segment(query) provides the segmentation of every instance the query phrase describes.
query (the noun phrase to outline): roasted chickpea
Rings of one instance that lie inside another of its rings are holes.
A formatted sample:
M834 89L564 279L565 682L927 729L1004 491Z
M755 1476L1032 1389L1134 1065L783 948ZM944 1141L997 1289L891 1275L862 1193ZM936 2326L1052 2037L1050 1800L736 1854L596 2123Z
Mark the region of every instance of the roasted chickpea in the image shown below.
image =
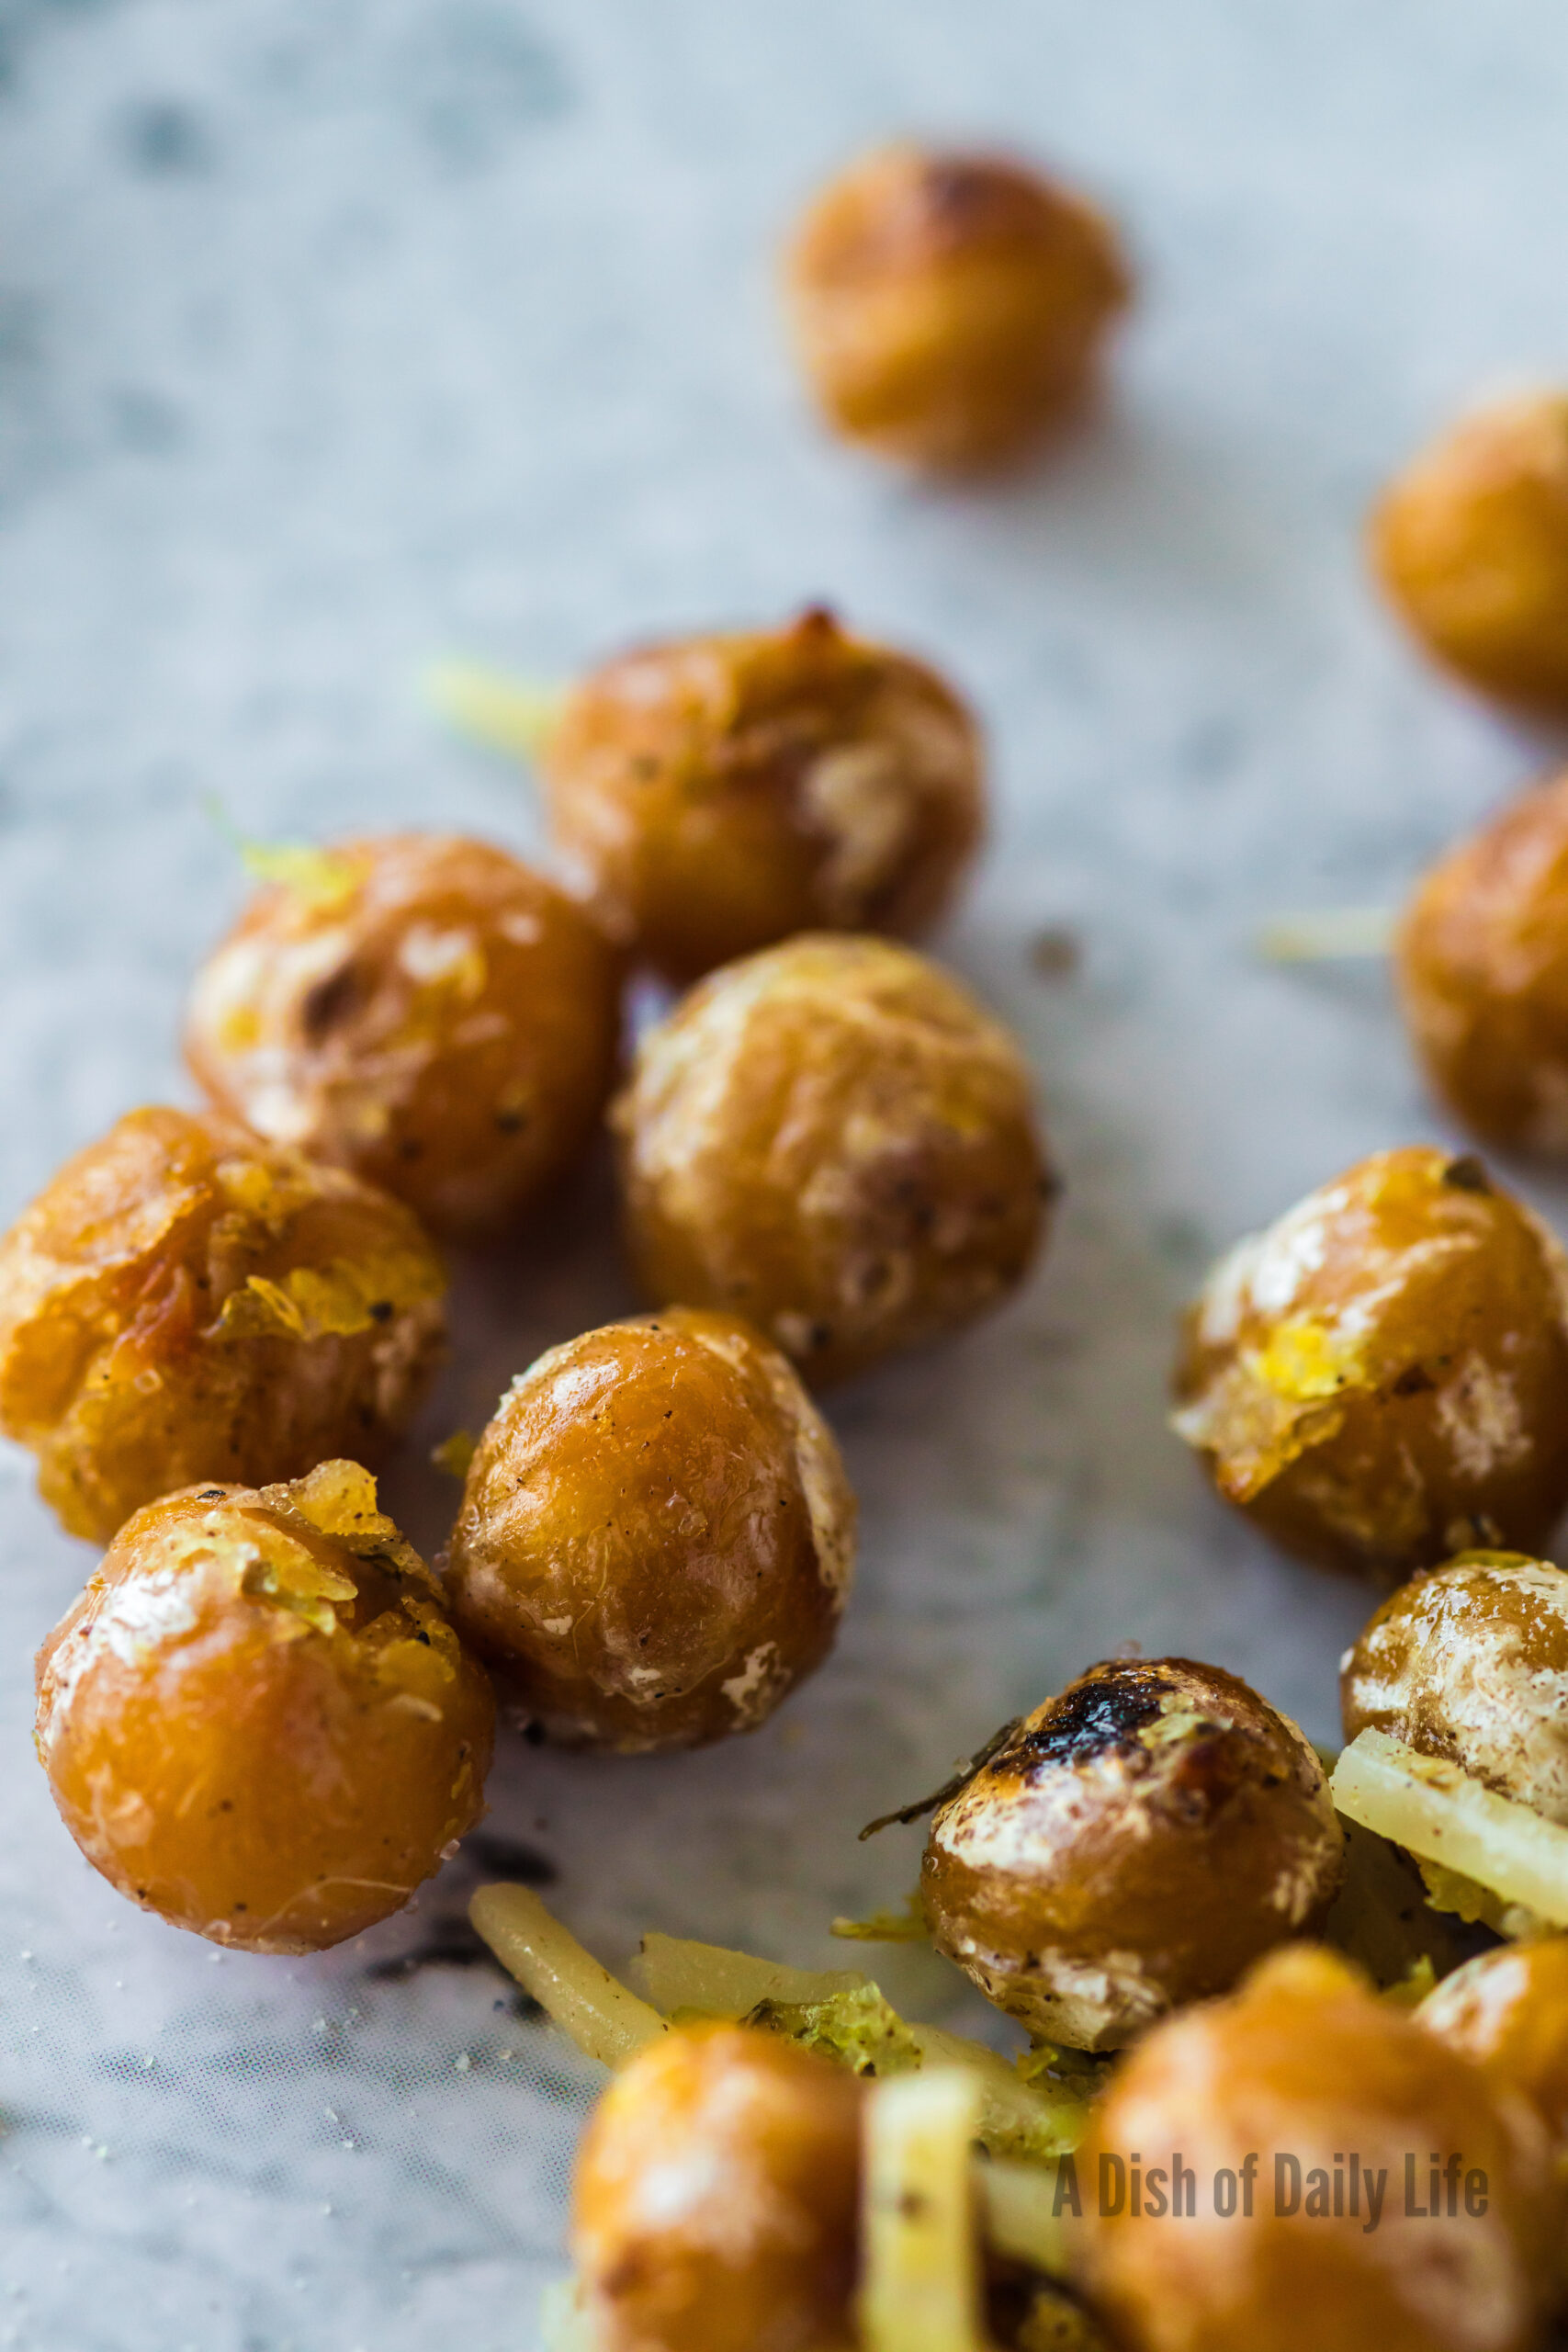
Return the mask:
M1303 1201L1264 1234L1245 1239L1217 1267L1187 1321L1177 1376L1176 1430L1201 1455L1219 1492L1279 1544L1311 1560L1389 1581L1471 1543L1539 1546L1568 1498L1568 1261L1548 1230L1471 1158L1412 1147L1372 1156Z
M291 1486L194 1487L141 1509L124 1525L84 1593L39 1653L37 1745L59 1811L84 1854L122 1893L175 1925L239 1949L298 1954L335 1945L398 1909L479 1816L493 1732L493 1703L486 1675L462 1653L434 1576L377 1507L375 1480L356 1464L333 1460Z
M549 741L545 762L555 834L586 873L602 919L643 959L679 982L804 929L918 933L941 913L976 844L983 818L982 752L975 720L953 690L924 663L843 632L829 612L813 609L783 629L694 638L634 650L605 664L579 685Z
M1013 458L1078 404L1092 381L1103 340L1131 293L1128 269L1111 224L1078 195L1017 163L995 156L937 152L903 142L872 153L829 182L806 212L786 255L786 292L798 355L823 412L841 433L896 458L940 470L986 468Z
M1568 1679L1568 1575L1549 1562L1516 1555L1480 1552L1465 1555L1404 1585L1382 1603L1342 1662L1341 1705L1347 1742L1369 1728L1385 1733L1421 1754L1446 1758L1495 1791L1568 1827L1568 1725L1558 1694Z
M1545 2120L1559 2158L1568 2153L1568 1938L1555 1936L1481 1952L1441 1982L1416 2010L1416 2021L1443 2042L1480 2065L1495 2084L1528 2098Z
M215 1105L264 1136L381 1183L442 1231L468 1238L500 1230L584 1151L609 1091L617 1044L619 977L616 956L592 919L560 889L502 850L460 837L410 832L348 842L311 860L298 881L263 887L199 973L190 1001L185 1047L191 1070Z
M792 2043L746 2028L710 2025L671 2032L644 2050L610 2085L580 2149L574 2189L572 2244L596 2345L611 2352L834 2352L851 2340L857 2241L862 2086L856 2077Z
M525 1711L563 1742L625 1752L688 1747L757 1727L829 1651L853 1570L855 1504L832 1438L787 1361L751 1327L729 1316L676 1308L601 1328L549 1351L511 1385L471 1463L447 1566L458 1626L491 1661Z
M1560 1158L1568 1157L1568 772L1516 800L1426 876L1405 910L1398 937L1397 967L1405 1021L1434 1088L1466 1124L1488 1139Z
M1374 564L1391 601L1427 650L1468 684L1508 702L1559 708L1568 705L1568 393L1544 390L1496 401L1465 417L1419 455L1386 491L1371 516L1371 543Z
M1016 1042L952 978L909 950L874 939L805 935L715 973L643 1038L628 1085L611 1111L620 1142L628 1244L649 1295L736 1310L762 1327L815 1380L833 1379L963 1324L994 1306L1024 1277L1040 1241L1049 1179L1032 1111L1030 1073Z
M1113 2078L1076 2164L1085 2191L1084 2280L1123 2352L1529 2352L1548 2285L1548 2244L1554 2209L1544 2132L1522 2100L1495 2093L1481 2071L1371 1992L1346 1963L1323 1949L1299 1947L1269 1956L1233 1996L1168 2021L1143 2041ZM1185 2179L1183 2211L1171 2212L1176 2158ZM1113 2161L1122 2164L1124 2200L1115 2213Z
M0 1429L38 1456L39 1490L71 1532L106 1541L139 1505L197 1479L285 1479L346 1448L376 1461L412 1416L443 1353L445 1277L439 1260L411 1211L374 1187L217 1119L152 1107L132 1113L64 1167L0 1243Z
M999 2007L1050 2041L1089 2050L1122 2046L1169 2009L1227 1989L1256 1957L1280 1941L1321 1928L1343 1875L1343 1839L1316 1755L1296 1726L1224 1670L1178 1658L1100 1663L1024 1720L933 1819L922 1867L923 1901L935 1942Z

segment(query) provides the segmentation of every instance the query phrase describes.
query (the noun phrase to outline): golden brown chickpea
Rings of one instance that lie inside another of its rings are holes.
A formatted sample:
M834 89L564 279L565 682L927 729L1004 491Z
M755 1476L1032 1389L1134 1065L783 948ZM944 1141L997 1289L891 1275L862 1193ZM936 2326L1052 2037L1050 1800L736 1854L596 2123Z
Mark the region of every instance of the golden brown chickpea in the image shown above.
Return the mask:
M1297 1728L1230 1673L1179 1658L1099 1663L1018 1725L1005 1744L934 1816L924 1858L921 1894L935 1942L995 2003L1050 2041L1093 2050L1122 2046L1169 2009L1227 1989L1263 1951L1321 1928L1343 1876L1343 1839L1316 1754Z
M1382 585L1403 617L1428 651L1474 687L1507 701L1550 708L1568 706L1568 393L1545 390L1496 401L1463 419L1419 455L1385 492L1371 520L1371 551Z
M321 1167L217 1118L152 1107L134 1112L70 1161L0 1242L0 1429L38 1456L39 1490L71 1532L106 1542L139 1505L200 1478L261 1482L297 1475L345 1450L378 1461L421 1400L443 1352L445 1275L438 1257L408 1208L347 1173Z
M1568 1575L1548 1561L1503 1553L1465 1554L1404 1584L1380 1607L1342 1662L1341 1705L1347 1742L1371 1728L1386 1734L1418 1752L1454 1762L1492 1789L1568 1827L1568 1722L1559 1694L1568 1682Z
M798 355L825 415L843 434L896 458L940 470L991 467L1013 458L1078 405L1092 381L1103 340L1132 290L1129 272L1111 223L1077 195L1018 163L986 154L942 153L903 142L874 153L840 174L814 199L795 233L786 260L786 292Z
M585 871L601 917L643 959L679 982L805 929L917 933L942 912L978 840L983 816L982 753L976 721L951 688L922 662L843 632L829 612L814 609L782 629L691 639L634 650L604 665L577 688L549 741L545 762L555 836Z
M1311 1560L1390 1581L1472 1543L1539 1546L1568 1498L1568 1264L1558 1243L1528 1209L1493 1182L1478 1161L1424 1147L1373 1155L1300 1204L1263 1235L1247 1238L1219 1263L1187 1322L1177 1377L1176 1430L1200 1453L1218 1490L1277 1544Z
M121 1530L87 1588L39 1651L36 1742L58 1809L84 1854L122 1893L173 1924L236 1948L272 1952L310 1952L345 1940L400 1907L479 1816L493 1732L493 1702L485 1673L462 1653L433 1575L377 1507L375 1480L355 1464L334 1460L290 1486L195 1487L141 1509Z
M626 1752L690 1747L759 1726L829 1651L853 1570L855 1504L831 1436L786 1360L753 1329L731 1316L677 1308L610 1325L548 1351L513 1384L483 1436L470 1469L447 1564L456 1620L535 1720L566 1743Z
M1522 2100L1494 2092L1480 2070L1423 2031L1407 2014L1375 1998L1344 1961L1320 1948L1296 1947L1266 1959L1235 1996L1166 2022L1137 2047L1113 2079L1076 2163L1086 2211L1084 2280L1123 2352L1524 2352L1537 2342L1554 2204L1544 2132ZM1097 2211L1102 2165L1112 2204L1117 2177L1110 2158L1121 2161L1127 2193L1119 2214ZM1192 2210L1171 2212L1173 2160L1179 2154ZM1433 2211L1430 2156L1438 2155L1438 2210ZM1406 2203L1406 2159L1413 2160L1415 2197Z
M1568 1157L1568 772L1516 800L1427 873L1406 907L1397 943L1397 968L1404 1016L1418 1055L1434 1087L1465 1123L1488 1139L1560 1158Z
M738 2026L704 2026L671 2032L645 2049L613 2082L593 2116L578 2155L571 2241L599 2352L823 2352L849 2342L857 2250L862 2086L855 2076L785 2041Z
M319 855L297 882L265 886L199 972L190 1001L185 1046L190 1069L215 1105L265 1136L380 1183L444 1232L468 1237L498 1231L581 1155L595 1127L612 1080L618 1035L618 959L594 922L560 889L502 850L460 837L410 832L348 842Z
M818 1381L845 1376L888 1352L953 1329L996 1305L1027 1272L1041 1238L1049 1178L1032 1114L1031 1075L1016 1042L953 978L912 951L874 939L806 935L714 973L642 1039L629 1083L610 1114L620 1141L628 1244L648 1295L735 1310L757 1323Z
M1494 2084L1528 2098L1544 2120L1559 2158L1568 2152L1568 1937L1553 1936L1481 1952L1441 1982L1415 2012L1418 2024L1483 2068Z

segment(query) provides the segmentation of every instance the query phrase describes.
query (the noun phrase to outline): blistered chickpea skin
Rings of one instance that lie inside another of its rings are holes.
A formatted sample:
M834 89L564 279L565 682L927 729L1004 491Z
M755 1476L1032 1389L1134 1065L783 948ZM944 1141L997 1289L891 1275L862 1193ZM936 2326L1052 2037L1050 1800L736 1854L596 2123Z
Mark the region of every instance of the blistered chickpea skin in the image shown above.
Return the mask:
M797 354L821 409L838 431L894 458L931 469L961 471L996 467L1017 458L1080 404L1093 382L1104 341L1132 291L1129 270L1112 225L1081 197L1020 163L989 154L944 152L905 141L876 152L840 173L815 198L793 235L785 261L785 294Z
M1192 2008L1151 2032L1114 2075L1076 2164L1086 2192L1082 2281L1123 2352L1531 2352L1549 2295L1555 2202L1546 2133L1530 2109L1401 2011L1377 1999L1343 1960L1319 1947L1297 1946L1267 1958L1230 1998ZM1107 2160L1120 2162L1125 2191L1120 2211L1099 2212L1098 2180ZM1189 2180L1179 2220L1169 2210L1176 2155ZM1420 2211L1406 2213L1406 2157L1415 2157ZM1431 2152L1438 2154L1439 2213L1429 2208ZM1374 2226L1368 2182L1382 2177ZM1299 2178L1275 2173L1278 2158L1294 2162ZM1163 2206L1144 2190L1154 2172ZM1130 2193L1134 2167L1141 2186L1137 2210Z
M852 2303L856 2267L863 2091L858 2078L787 2042L746 2028L716 2026L672 2031L649 2046L615 2078L600 2103L578 2154L571 2241L595 2345L607 2352L845 2352L853 2339Z
M648 1295L743 1314L818 1382L844 1376L886 1354L952 1331L999 1303L1025 1276L1041 1241L1052 1182L1034 1118L1031 1073L1017 1043L955 980L911 950L878 940L807 934L715 972L642 1038L628 1081L610 1114L619 1141L626 1227L633 1261Z
M918 934L941 914L975 851L983 821L983 755L976 720L952 687L925 663L843 630L829 612L817 607L779 629L694 637L635 650L605 663L577 685L547 742L544 763L553 831L566 855L583 871L600 917L639 959L680 982L800 931L828 929Z
M298 1954L335 1945L398 1909L481 1815L494 1705L485 1673L462 1652L433 1574L378 1509L375 1481L355 1463L333 1460L290 1486L194 1487L138 1510L120 1532L86 1589L39 1652L36 1742L59 1812L85 1855L121 1893L175 1925L236 1949Z
M297 877L264 886L197 976L186 1017L186 1053L191 1070L216 1107L269 1138L379 1182L443 1233L470 1238L502 1231L585 1151L611 1085L618 1035L619 960L599 927L577 901L517 859L484 842L447 835L408 832L344 842L305 863Z
M756 1330L729 1315L677 1308L610 1325L550 1351L513 1384L479 1442L446 1562L455 1613L463 1632L491 1661L517 1707L563 1743L626 1752L687 1747L757 1728L831 1647L853 1569L855 1506L833 1439L785 1358Z
M1176 1430L1199 1455L1220 1494L1283 1549L1387 1583L1471 1545L1540 1548L1568 1498L1568 1260L1549 1230L1471 1157L1417 1146L1372 1156L1307 1198L1262 1235L1248 1238L1218 1264L1187 1321L1177 1372Z
M1397 942L1397 972L1404 1013L1416 1050L1436 1091L1476 1135L1503 1146L1568 1159L1568 776L1567 772L1517 797L1486 825L1444 857L1420 882L1404 913Z
M1391 602L1428 652L1469 684L1505 701L1554 710L1568 708L1568 393L1555 389L1523 393L1477 409L1419 454L1382 496L1371 520L1372 560Z
M1303 1734L1234 1675L1181 1658L1098 1664L1021 1723L932 1820L920 1883L934 1942L998 2006L1047 2041L1090 2050L1121 2047L1170 2009L1228 1990L1248 1964L1277 1943L1320 1929L1343 1876L1343 1841L1319 1761Z
M203 1478L262 1484L299 1475L336 1453L379 1460L421 1402L444 1351L445 1270L412 1212L378 1189L215 1117L152 1107L131 1113L67 1164L0 1242L0 1430L36 1454L40 1493L71 1532L106 1542L139 1505Z

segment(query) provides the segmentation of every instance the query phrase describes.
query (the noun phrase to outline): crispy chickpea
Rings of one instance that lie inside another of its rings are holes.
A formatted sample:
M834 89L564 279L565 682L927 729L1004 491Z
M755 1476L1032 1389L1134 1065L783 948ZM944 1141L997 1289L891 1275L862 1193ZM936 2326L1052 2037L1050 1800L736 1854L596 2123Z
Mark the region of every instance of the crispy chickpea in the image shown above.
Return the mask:
M1030 1715L933 1818L922 1867L922 1899L936 1944L999 2007L1050 2041L1089 2050L1122 2046L1171 2008L1226 1990L1256 1958L1278 1942L1320 1929L1343 1876L1343 1839L1317 1757L1300 1731L1238 1679L1216 1668L1167 1658L1100 1663Z
M1446 1758L1494 1790L1568 1827L1568 1725L1557 1694L1568 1680L1568 1574L1547 1561L1507 1553L1469 1553L1404 1584L1382 1603L1342 1662L1341 1707L1347 1742L1367 1729L1381 1731L1422 1754Z
M1482 2067L1495 2084L1528 2098L1544 2119L1559 2158L1568 2152L1568 1937L1553 1936L1481 1952L1441 1982L1415 2012L1419 2025Z
M818 1381L835 1378L961 1325L996 1305L1027 1272L1042 1236L1044 1197L1052 1188L1032 1110L1031 1073L1016 1043L951 977L909 950L873 939L806 935L714 973L642 1039L629 1082L610 1114L619 1136L628 1244L649 1295L736 1310L756 1322Z
M398 1909L480 1815L494 1723L489 1680L459 1647L433 1574L377 1508L375 1480L355 1463L333 1461L291 1486L194 1487L143 1508L123 1526L89 1585L39 1653L37 1747L62 1816L86 1858L122 1893L175 1925L239 1949L298 1954L338 1944Z
M1397 944L1397 969L1405 1023L1433 1087L1468 1125L1490 1140L1560 1158L1568 1157L1568 772L1522 796L1438 864L1418 886L1404 915Z
M1269 1956L1232 1997L1170 2019L1143 2041L1113 2079L1077 2163L1085 2191L1084 2281L1124 2352L1529 2352L1548 2284L1548 2241L1553 2210L1548 2154L1539 2119L1396 2008L1373 1997L1348 1964L1323 1949L1301 1947ZM1120 2161L1127 2191L1137 2170L1142 2211L1127 2193L1118 2214L1097 2210L1101 2168L1115 2202L1112 2158ZM1171 2213L1173 2162L1179 2154L1192 2210ZM1438 2155L1438 2209L1430 2189L1432 2154ZM1414 2160L1415 2199L1407 2201L1407 2160Z
M857 2244L862 2086L856 2077L785 2041L738 2026L704 2026L671 2032L647 2048L618 2075L602 2099L581 2147L574 2187L572 2244L596 2343L604 2352L823 2352L849 2342Z
M855 1505L833 1439L785 1358L750 1326L729 1316L677 1308L610 1325L550 1351L512 1384L474 1456L446 1566L459 1628L490 1660L527 1714L566 1743L626 1752L689 1747L757 1727L830 1649L853 1570Z
M1103 341L1132 290L1127 266L1111 223L1077 194L1015 162L991 155L945 153L901 142L873 153L838 175L814 200L795 232L786 259L785 289L798 355L825 415L842 434L898 459L938 470L986 468L1012 459L1079 404L1092 381Z
M693 638L634 650L606 663L578 686L549 741L545 763L555 836L586 872L602 919L645 960L679 982L805 929L919 933L943 910L979 839L983 812L982 752L976 721L952 689L924 663L846 633L820 608L777 630Z
M1478 1161L1423 1147L1376 1154L1300 1204L1263 1235L1248 1238L1218 1264L1187 1321L1178 1369L1176 1430L1200 1454L1219 1492L1287 1551L1387 1582L1474 1543L1539 1546L1568 1498L1568 1267L1560 1246L1530 1212L1491 1181Z
M1401 616L1430 653L1472 685L1508 702L1553 708L1568 707L1568 393L1543 390L1499 401L1461 420L1416 458L1384 492L1371 519L1371 551L1382 585Z
M566 893L499 848L454 836L410 832L348 842L313 860L299 881L264 886L197 977L188 1009L185 1052L192 1072L216 1106L265 1136L380 1183L442 1231L468 1238L499 1230L586 1148L610 1089L617 1042L619 978L617 957L593 920Z
M39 1490L72 1532L107 1541L140 1504L204 1477L262 1481L296 1476L345 1449L377 1461L420 1403L443 1352L445 1274L413 1214L374 1187L213 1117L150 1107L133 1113L70 1161L0 1242L0 1429L38 1456Z

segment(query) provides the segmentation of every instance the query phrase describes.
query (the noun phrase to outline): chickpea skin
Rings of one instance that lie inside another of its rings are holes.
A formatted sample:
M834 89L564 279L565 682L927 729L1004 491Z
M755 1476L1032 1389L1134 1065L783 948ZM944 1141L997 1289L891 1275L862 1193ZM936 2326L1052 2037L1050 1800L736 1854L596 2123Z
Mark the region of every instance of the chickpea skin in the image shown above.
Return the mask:
M1496 2086L1527 2097L1545 2121L1560 2162L1568 2152L1568 1937L1553 1936L1482 1952L1442 1980L1416 2010L1416 2023L1481 2067Z
M750 1326L728 1315L677 1308L610 1325L547 1352L510 1387L472 1462L447 1564L456 1620L526 1713L564 1743L626 1753L694 1747L758 1727L829 1651L853 1571L855 1506L833 1439L785 1358Z
M1568 708L1568 392L1544 389L1497 401L1461 419L1416 457L1382 495L1371 519L1370 537L1373 565L1394 607L1429 654L1469 684L1505 701L1551 709Z
M954 1329L997 1305L1025 1276L1040 1241L1050 1180L1032 1112L1031 1074L1017 1043L953 978L908 949L878 940L807 934L714 973L645 1035L611 1118L620 1144L626 1231L647 1295L738 1312L756 1322L817 1382L844 1377L888 1353Z
M1316 1754L1297 1728L1230 1673L1179 1658L1102 1662L1032 1713L933 1819L924 1859L921 1893L935 1942L999 2007L1050 2041L1093 2050L1121 2047L1168 2010L1228 1989L1249 1963L1275 1944L1321 1928L1343 1877L1343 1839Z
M288 1953L314 1952L347 1939L399 1908L480 1815L493 1731L493 1702L485 1674L465 1656L448 1622L437 1580L377 1507L375 1481L356 1464L333 1460L289 1486L193 1487L141 1509L122 1527L88 1587L39 1653L37 1747L62 1817L84 1854L118 1891L173 1924L240 1950Z
M107 1542L138 1506L199 1479L264 1482L301 1475L324 1458L347 1452L378 1462L419 1406L444 1351L445 1270L415 1216L399 1202L346 1172L322 1167L219 1118L150 1107L131 1113L64 1167L0 1242L0 1430L37 1455L39 1491L71 1532Z
M1076 2165L1086 2191L1082 2282L1124 2352L1530 2352L1549 2289L1549 2243L1556 2211L1544 2132L1523 2100L1494 2090L1481 2071L1369 1990L1338 1955L1303 1945L1270 1955L1229 1999L1193 2008L1156 2028L1114 2075ZM1098 2180L1109 2159L1167 2175L1166 2211L1144 2196L1141 2212L1097 2213ZM1168 2185L1176 2154L1191 2177L1192 2211L1172 2218ZM1441 2213L1430 2211L1428 2156L1438 2153ZM1406 2157L1415 2157L1417 2211L1406 2211ZM1300 2202L1292 2212L1291 2159L1299 2169ZM1380 2175L1382 2189L1374 2226L1369 2199ZM1216 2210L1227 2180L1235 2210ZM1350 2158L1356 2161L1356 2205L1349 2195Z
M1132 292L1129 270L1112 225L1079 196L1021 164L998 156L935 151L908 141L881 149L844 170L814 198L795 232L786 256L785 292L797 355L824 415L840 433L893 458L931 470L994 469L1016 458L1080 405L1093 382L1104 340Z
M1186 1323L1177 1374L1176 1431L1199 1453L1217 1490L1276 1544L1308 1559L1388 1583L1472 1544L1540 1547L1568 1498L1568 1260L1547 1228L1471 1158L1415 1147L1374 1155L1308 1197L1264 1234L1247 1238L1218 1264Z
M590 915L565 892L501 849L457 836L406 832L350 841L319 854L301 881L264 886L200 970L191 993L185 1043L188 1067L217 1109L267 1136L379 1183L444 1233L468 1239L500 1232L586 1150L610 1089L617 1046L620 973L616 955Z
M1421 881L1404 910L1397 943L1397 975L1405 1023L1419 1058L1435 1091L1473 1132L1502 1146L1568 1159L1568 772L1519 797L1440 861Z
M612 2083L592 2118L579 2154L573 2198L572 2247L600 2352L836 2352L852 2340L852 2306L857 2249L862 2086L855 2076L781 2039L738 2026L703 2026L673 2031L645 2049Z
M780 629L695 637L633 650L604 664L575 689L544 753L552 826L561 848L585 873L601 920L638 957L678 983L801 931L827 929L917 934L943 910L976 849L983 824L983 752L975 718L952 688L926 664L843 631L830 613L818 607Z
M1568 1827L1568 1725L1556 1693L1568 1682L1568 1575L1548 1561L1506 1553L1469 1553L1404 1584L1382 1603L1342 1662L1341 1707L1347 1742L1371 1728L1386 1734L1419 1753L1450 1760L1493 1790Z

